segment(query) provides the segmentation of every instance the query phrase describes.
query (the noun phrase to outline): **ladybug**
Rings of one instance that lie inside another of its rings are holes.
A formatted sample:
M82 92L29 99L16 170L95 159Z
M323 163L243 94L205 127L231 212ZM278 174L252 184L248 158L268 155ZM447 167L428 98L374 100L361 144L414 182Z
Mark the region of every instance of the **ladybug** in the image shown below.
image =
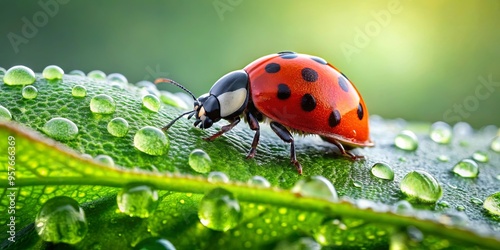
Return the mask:
M180 118L188 114L188 120L194 115L196 119L194 126L203 129L207 129L223 118L230 123L221 127L220 131L205 139L211 141L229 131L240 122L241 115L255 133L247 159L255 156L260 134L259 122L267 121L274 132L285 142L291 144L290 155L291 162L302 175L302 167L296 157L294 138L291 133L306 134L317 134L324 140L336 146L342 154L354 159L363 158L345 150L355 147L368 147L374 145L369 136L368 110L359 92L346 76L322 58L305 54L300 54L290 51L286 51L261 57L248 65L243 69L230 72L217 80L208 93L197 98L187 89L175 81L164 78L157 79L154 83L166 82L176 85L191 95L194 100L194 109L184 113L170 122L162 129L165 131Z

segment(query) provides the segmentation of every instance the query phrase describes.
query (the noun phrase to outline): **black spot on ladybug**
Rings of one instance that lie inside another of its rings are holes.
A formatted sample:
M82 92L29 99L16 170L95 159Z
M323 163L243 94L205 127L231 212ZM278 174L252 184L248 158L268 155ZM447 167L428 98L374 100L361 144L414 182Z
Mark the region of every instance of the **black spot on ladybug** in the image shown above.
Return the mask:
M306 81L311 82L315 82L318 78L318 73L314 70L310 68L303 68L301 74L302 74L302 78Z
M311 57L311 59L323 65L327 65L326 59L325 61L324 59L317 57Z
M359 103L357 111L357 115L360 121L361 120L362 120L364 116L364 111L362 106L361 103Z
M277 95L278 99L284 100L289 98L291 95L291 91L289 87L286 84L282 83L278 85L278 90Z
M335 111L332 111L329 117L328 122L330 127L334 127L340 124L341 118L340 112L337 110L333 110Z
M301 102L301 107L304 111L309 112L315 109L316 105L316 101L314 97L310 94L306 94L302 97Z
M339 85L343 91L348 92L349 88L348 86L347 79L342 75L338 77L338 81Z
M270 63L265 66L265 71L268 73L275 73L279 71L280 69L280 65L276 63Z
M297 57L298 55L294 53L289 53L285 54L281 54L280 57L284 59L293 59Z
M297 54L295 52L291 51L282 51L280 52L276 53L278 54Z

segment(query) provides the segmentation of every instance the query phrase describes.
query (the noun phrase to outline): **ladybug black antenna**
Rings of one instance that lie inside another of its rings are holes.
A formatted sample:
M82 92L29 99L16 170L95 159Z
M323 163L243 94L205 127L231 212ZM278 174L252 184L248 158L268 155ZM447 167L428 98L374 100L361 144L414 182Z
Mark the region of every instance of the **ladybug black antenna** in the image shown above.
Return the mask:
M189 115L188 119L192 117L192 116L195 112L195 110L190 110L192 111L188 111L181 114L181 115L174 119L161 129L164 131L167 131L174 123L182 117L188 114L189 114Z
M155 84L164 83L168 83L176 86L180 88L186 92L196 101L197 101L197 99L191 91L190 91L182 85L178 83L173 80L166 78L159 78L154 81Z

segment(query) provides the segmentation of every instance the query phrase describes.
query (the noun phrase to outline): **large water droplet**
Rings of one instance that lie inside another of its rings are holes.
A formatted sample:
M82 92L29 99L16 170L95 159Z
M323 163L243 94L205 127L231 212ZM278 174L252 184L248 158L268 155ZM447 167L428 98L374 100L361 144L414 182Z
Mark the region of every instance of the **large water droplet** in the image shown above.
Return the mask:
M334 202L338 200L338 196L336 191L333 185L329 180L322 176L314 176L310 177L307 177L298 181L290 191L294 193L299 194L305 197L311 197L323 199Z
M136 217L145 218L149 217L155 210L158 204L158 195L156 190L149 186L145 185L128 185L119 192L117 196L117 203L119 210L123 213L127 214L132 217Z
M267 188L272 186L271 185L269 181L264 177L260 176L253 176L248 180L248 184L251 185L256 186L263 187Z
M58 66L54 65L49 65L43 70L42 74L44 78L49 80L62 79L64 73L63 69Z
M174 250L176 249L173 244L169 241L165 239L158 237L153 237L142 240L134 247L134 250Z
M418 147L418 141L417 137L414 132L407 130L402 130L396 137L394 142L396 146L397 147L401 149L409 151L413 151L417 149Z
M5 74L3 78L4 83L8 85L28 85L34 83L36 78L35 77L35 73L29 68L24 66L18 65L19 66L14 66L9 69Z
M151 94L146 94L148 95L143 96L142 100L143 104L143 106L149 110L154 112L158 112L160 110L161 104L160 100L156 96Z
M43 132L55 140L64 141L70 140L76 138L78 132L78 128L75 123L68 119L59 117L57 118L53 118L45 123L44 127L42 128Z
M150 126L146 126L137 131L134 137L134 146L139 150L147 154L157 156L165 154L167 152L169 145L169 141L163 131L157 128Z
M190 153L188 161L191 168L197 172L200 173L208 173L211 169L211 165L212 163L211 159L208 154L204 151L200 149L195 149Z
M431 125L430 138L435 142L442 144L447 144L451 142L452 136L452 130L451 126L444 122L439 121Z
M403 193L407 196L418 201L426 203L435 203L442 195L442 189L440 185L434 177L430 174L424 171L417 170L409 173L401 180L400 184L400 188Z
M111 97L105 94L100 94L93 97L90 102L90 108L93 113L104 114L110 114L114 113L116 109L116 105L114 99Z
M215 183L225 183L229 182L229 178L225 173L221 172L213 171L214 172L210 172L207 177L208 182Z
M25 86L22 90L22 95L24 99L34 99L36 98L38 94L38 90L33 86L31 85L27 85L29 86Z
M473 159L478 162L485 163L489 161L489 158L487 153L483 151L478 151L480 150L476 151L475 151L472 156Z
M72 89L72 96L79 98L85 97L87 95L87 91L85 87L82 85L75 85Z
M114 83L124 84L128 83L128 82L127 78L123 75L119 73L111 73L113 74L109 74L106 78L109 82Z
M97 70L92 70L94 71L90 71L87 75L87 77L98 80L104 80L106 79L106 75L103 71Z
M500 192L498 192L491 195L486 198L483 204L483 207L490 213L495 215L500 216Z
M50 199L43 204L35 220L35 228L39 236L45 241L57 243L63 242L69 244L75 244L81 241L85 236L88 230L88 226L86 220L84 211L74 199L63 196L59 196Z
M73 70L68 73L70 75L81 76L85 76L85 73L83 71L79 70Z
M12 120L12 116L9 110L6 108L0 105L0 121L7 121Z
M393 180L394 178L394 173L392 169L388 164L382 163L377 163L373 165L371 169L371 173L376 177L383 179L389 180Z
M94 160L101 163L105 165L112 166L114 166L114 162L113 158L107 155L99 155L95 157Z
M124 119L120 117L116 117L109 122L107 126L107 129L110 134L117 137L122 137L126 135L127 135L129 129L129 125L127 121Z
M495 136L497 137L494 137L490 145L490 148L494 151L498 153L500 153L500 136Z
M479 172L479 168L477 164L477 163L472 160L468 159L464 159L459 162L453 167L452 171L462 177L467 178L474 178L478 176Z
M242 211L238 202L231 192L221 188L216 188L207 193L201 200L198 212L198 216L202 224L208 228L219 231L226 231L236 227L239 223L242 216Z

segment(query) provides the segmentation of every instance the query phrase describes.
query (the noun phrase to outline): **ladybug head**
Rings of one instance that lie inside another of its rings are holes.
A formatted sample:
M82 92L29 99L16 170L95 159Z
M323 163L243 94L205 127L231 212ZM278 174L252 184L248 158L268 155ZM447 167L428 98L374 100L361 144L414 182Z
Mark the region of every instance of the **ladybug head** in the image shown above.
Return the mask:
M218 99L213 95L207 93L199 97L194 103L194 112L196 120L194 123L194 127L198 126L202 129L206 129L212 127L213 123L218 121L221 119L220 110L220 105Z

